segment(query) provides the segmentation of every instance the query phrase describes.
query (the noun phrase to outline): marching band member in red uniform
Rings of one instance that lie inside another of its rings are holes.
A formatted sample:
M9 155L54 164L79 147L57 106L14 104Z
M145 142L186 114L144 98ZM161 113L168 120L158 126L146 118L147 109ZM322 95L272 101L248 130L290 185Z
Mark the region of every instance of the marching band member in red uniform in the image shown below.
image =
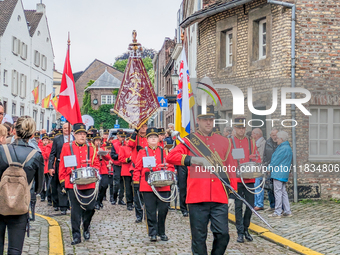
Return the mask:
M104 129L103 135L102 142L105 143L108 141L109 131L109 129Z
M124 201L123 202L124 194L124 186L123 179L121 175L121 169L122 163L118 160L118 156L120 148L124 142L125 136L126 138L126 133L122 130L117 132L117 140L112 143L111 156L114 166L114 174L113 178L114 184L113 190L114 188L113 195L113 202L110 204L115 205L117 201L117 195L118 197L118 204L121 205L126 205ZM119 190L119 194L118 196L118 192Z
M45 179L43 190L40 194L41 198L41 202L44 202L46 197L47 197L48 201L48 205L52 205L51 194L49 185L50 183L49 179L51 178L49 174L48 164L49 158L52 148L52 143L50 143L50 139L49 135L45 133L42 137L42 141L39 147L41 151L42 155L44 159L44 165L45 163L44 172L44 181Z
M99 132L94 132L93 135L93 139L92 141L94 150L94 154L98 159L100 163L99 173L101 177L99 188L99 191L97 199L95 206L95 209L100 210L100 208L104 208L102 202L106 192L108 185L108 172L107 163L111 158L109 154L103 155L98 155L98 152L103 150L101 147L101 143L102 139Z
M73 169L76 169L89 166L98 169L100 168L100 164L94 152L93 147L86 143L86 132L85 125L81 123L74 124L74 130L75 142L68 143L64 143L60 157L59 176L60 181L63 192L67 190L71 205L71 220L73 240L71 244L74 245L81 242L81 236L80 229L81 221L83 221L83 235L85 240L89 240L90 236L89 228L93 214L95 213L95 199L93 198L96 184L94 183L83 185L77 185L77 189L81 196L91 196L88 198L82 198L76 195L73 189L73 185L70 181L70 179ZM68 162L68 166L73 165L72 167L66 167L65 162L66 158ZM82 203L90 203L87 205L81 204L78 200L77 197L81 200ZM76 160L70 156L75 155Z
M127 206L127 210L132 211L133 209L133 198L132 177L132 170L130 173L131 164L131 160L132 148L128 146L127 147L128 140L130 136L131 135L127 134L126 139L123 146L120 147L119 154L119 161L122 163L121 174L124 183L125 193Z
M161 147L157 146L159 141L158 138L157 128L147 128L146 135L149 146L144 149L139 151L137 158L136 165L134 170L133 177L134 184L143 194L145 204L147 219L148 229L151 242L152 241L157 241L157 236L158 234L163 242L169 240L165 233L165 223L166 217L168 210L168 203L161 201L153 192L151 186L147 182L150 172L149 168L143 166L143 158L148 156L155 157L156 161L156 168L151 170L155 171L160 170L159 168L167 165L167 170L174 171L173 165L167 164L165 159L166 157L165 153ZM170 186L164 186L166 187L156 188L159 193L162 197L170 197Z
M164 140L165 138L165 129L163 128L158 128L159 143L158 146L162 147L164 150L165 144L166 144Z
M108 170L108 185L110 196L110 203L113 203L114 199L113 198L113 186L114 188L113 179L114 169L113 165L113 161L111 157L111 155L109 161L106 161L107 166ZM110 151L109 152L108 156L109 154L110 156L110 152L112 148L112 144L110 141L107 141L102 145L102 149Z
M228 197L226 188L216 176L205 169L213 165L229 167L233 167L233 160L231 154L231 144L230 140L212 132L215 117L213 106L207 106L207 114L201 114L197 116L197 121L199 128L198 132L189 135L183 139L187 145L197 153L200 157L194 156L184 144L180 144L170 151L167 157L167 162L174 165L191 166L188 170L187 189L187 194L186 203L188 204L192 239L192 250L193 254L207 254L206 237L207 239L207 227L210 220L211 227L214 237L213 245L211 254L224 254L229 242L228 215ZM217 171L225 181L230 181L229 177L222 171ZM207 160L208 155L211 160L214 159L213 164Z
M243 149L244 153L244 158L238 160L234 159L234 163L237 167L240 164L252 161L256 162L261 163L260 155L257 150L256 144L254 139L249 138L244 135L246 130L245 126L246 118L235 118L234 124L234 128L236 135L231 138L233 147L235 149ZM248 241L252 241L253 239L249 233L248 228L250 223L252 212L247 206L245 212L245 213L242 212L243 202L238 199L235 199L235 208L236 226L238 235L237 242L244 243L244 236ZM232 186L238 193L242 197L253 207L254 205L254 194L250 193L244 186L240 178L234 178L231 182ZM254 188L255 179L244 179L245 184L250 188Z
M148 145L146 137L145 138L147 128L147 124L143 124L139 130L135 130L135 131L131 136L128 142L128 146L132 148L131 159L132 163L131 166L130 171L134 171L134 167L135 167L137 155L140 150ZM142 211L143 196L139 194L139 190L137 190L135 186L134 189L134 200L136 219L135 223L141 223L143 218L143 209ZM138 192L139 196L136 195Z

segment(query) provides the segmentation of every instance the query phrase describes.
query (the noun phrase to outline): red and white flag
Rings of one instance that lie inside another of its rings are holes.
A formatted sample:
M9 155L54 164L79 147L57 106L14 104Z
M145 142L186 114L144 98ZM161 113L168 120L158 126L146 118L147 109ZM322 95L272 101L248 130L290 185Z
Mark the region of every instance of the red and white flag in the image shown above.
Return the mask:
M82 119L79 106L73 75L71 68L69 56L69 49L67 53L61 84L58 106L58 110L72 125L78 123L82 123Z

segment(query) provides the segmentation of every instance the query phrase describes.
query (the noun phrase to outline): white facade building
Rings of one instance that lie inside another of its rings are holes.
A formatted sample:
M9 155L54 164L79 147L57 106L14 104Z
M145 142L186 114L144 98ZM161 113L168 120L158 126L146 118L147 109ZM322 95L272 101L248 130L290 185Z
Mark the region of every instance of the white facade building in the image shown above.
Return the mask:
M53 92L53 61L54 57L48 25L45 10L45 5L41 3L37 4L37 10L24 10L23 5L21 0L0 0L0 100L4 105L6 114L10 115L15 118L24 115L32 116L36 120L38 130L43 129L50 131L52 127L52 122L56 121L54 107L45 109L41 107L41 100ZM39 85L39 103L35 105L32 90Z

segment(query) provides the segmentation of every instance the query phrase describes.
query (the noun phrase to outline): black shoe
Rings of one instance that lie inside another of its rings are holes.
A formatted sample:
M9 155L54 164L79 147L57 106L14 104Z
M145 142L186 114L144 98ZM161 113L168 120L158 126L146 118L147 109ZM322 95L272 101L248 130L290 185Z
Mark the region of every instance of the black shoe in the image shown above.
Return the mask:
M54 211L58 211L60 209L58 207L54 207Z
M169 240L167 236L164 234L165 235L161 235L160 237L162 241L168 241Z
M150 238L151 243L152 242L156 242L157 240L157 236L155 235L151 235Z
M73 242L72 240L71 245L75 245L81 243L81 239L79 238L73 238Z
M95 205L95 209L98 210L100 210L100 206L97 202Z
M105 195L103 198L103 201L107 201L107 199Z
M68 210L62 210L61 213L61 215L66 215L67 211Z
M121 205L126 205L126 204L123 200L119 200L118 204Z
M110 202L114 201L113 196L114 195L110 195Z
M128 207L127 205L127 210L132 211L133 209L133 208L130 204Z
M45 199L41 199L41 202L45 202Z
M47 205L49 206L52 206L52 202L50 201L49 200Z
M99 204L100 208L103 208L103 203L101 203Z
M243 234L238 234L237 242L242 243L244 243L244 239Z
M114 200L110 203L113 205L116 205L117 201L116 203L116 200Z
M188 212L183 212L182 215L183 213L183 217L188 217L189 216Z
M89 240L90 238L90 231L88 230L86 231L84 231L83 235L85 240Z
M136 219L135 223L141 223L142 221L142 219Z
M176 209L170 206L168 206L168 210L172 210L170 211L176 210Z
M251 241L253 241L253 239L251 235L249 233L247 229L244 234L246 240Z

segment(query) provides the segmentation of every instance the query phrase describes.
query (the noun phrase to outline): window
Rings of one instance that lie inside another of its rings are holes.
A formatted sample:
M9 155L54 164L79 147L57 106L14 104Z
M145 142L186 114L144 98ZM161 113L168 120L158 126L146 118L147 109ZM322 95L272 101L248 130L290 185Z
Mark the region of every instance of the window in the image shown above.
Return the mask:
M16 116L16 103L13 102L12 105L12 116Z
M12 78L11 93L16 96L17 95L18 95L19 78L19 73L15 70L12 70Z
M340 108L318 107L320 108L311 108L311 114L309 123L309 155L311 159L322 160L340 159Z
M41 112L40 117L40 129L44 129L44 112Z
M114 104L114 95L102 95L101 98L101 105L106 104Z
M22 59L25 60L27 59L27 44L26 44L23 42L21 42L21 54L20 54Z
M259 59L262 59L266 58L266 19L264 19L259 21Z
M12 51L14 55L18 55L18 40L17 38L13 36L12 39Z
M8 86L8 76L7 78L8 73L7 70L4 70L3 79L3 84L7 86Z
M38 67L40 66L40 53L39 52L35 50L34 53L34 65Z
M36 123L37 121L37 110L33 110L33 118Z
M40 92L40 96L41 94L40 98L41 100L46 97L46 85L43 83L40 84L40 90L39 88Z
M24 116L25 115L24 112L25 114L25 109L24 105L21 105L20 108L20 116Z
M232 66L233 47L233 37L232 30L230 30L226 32L226 67L228 67Z
M47 68L47 57L44 55L42 55L41 58L41 67L43 71L44 69L44 72Z
M19 92L20 97L24 98L26 97L27 89L27 76L23 74L20 74L20 94Z

